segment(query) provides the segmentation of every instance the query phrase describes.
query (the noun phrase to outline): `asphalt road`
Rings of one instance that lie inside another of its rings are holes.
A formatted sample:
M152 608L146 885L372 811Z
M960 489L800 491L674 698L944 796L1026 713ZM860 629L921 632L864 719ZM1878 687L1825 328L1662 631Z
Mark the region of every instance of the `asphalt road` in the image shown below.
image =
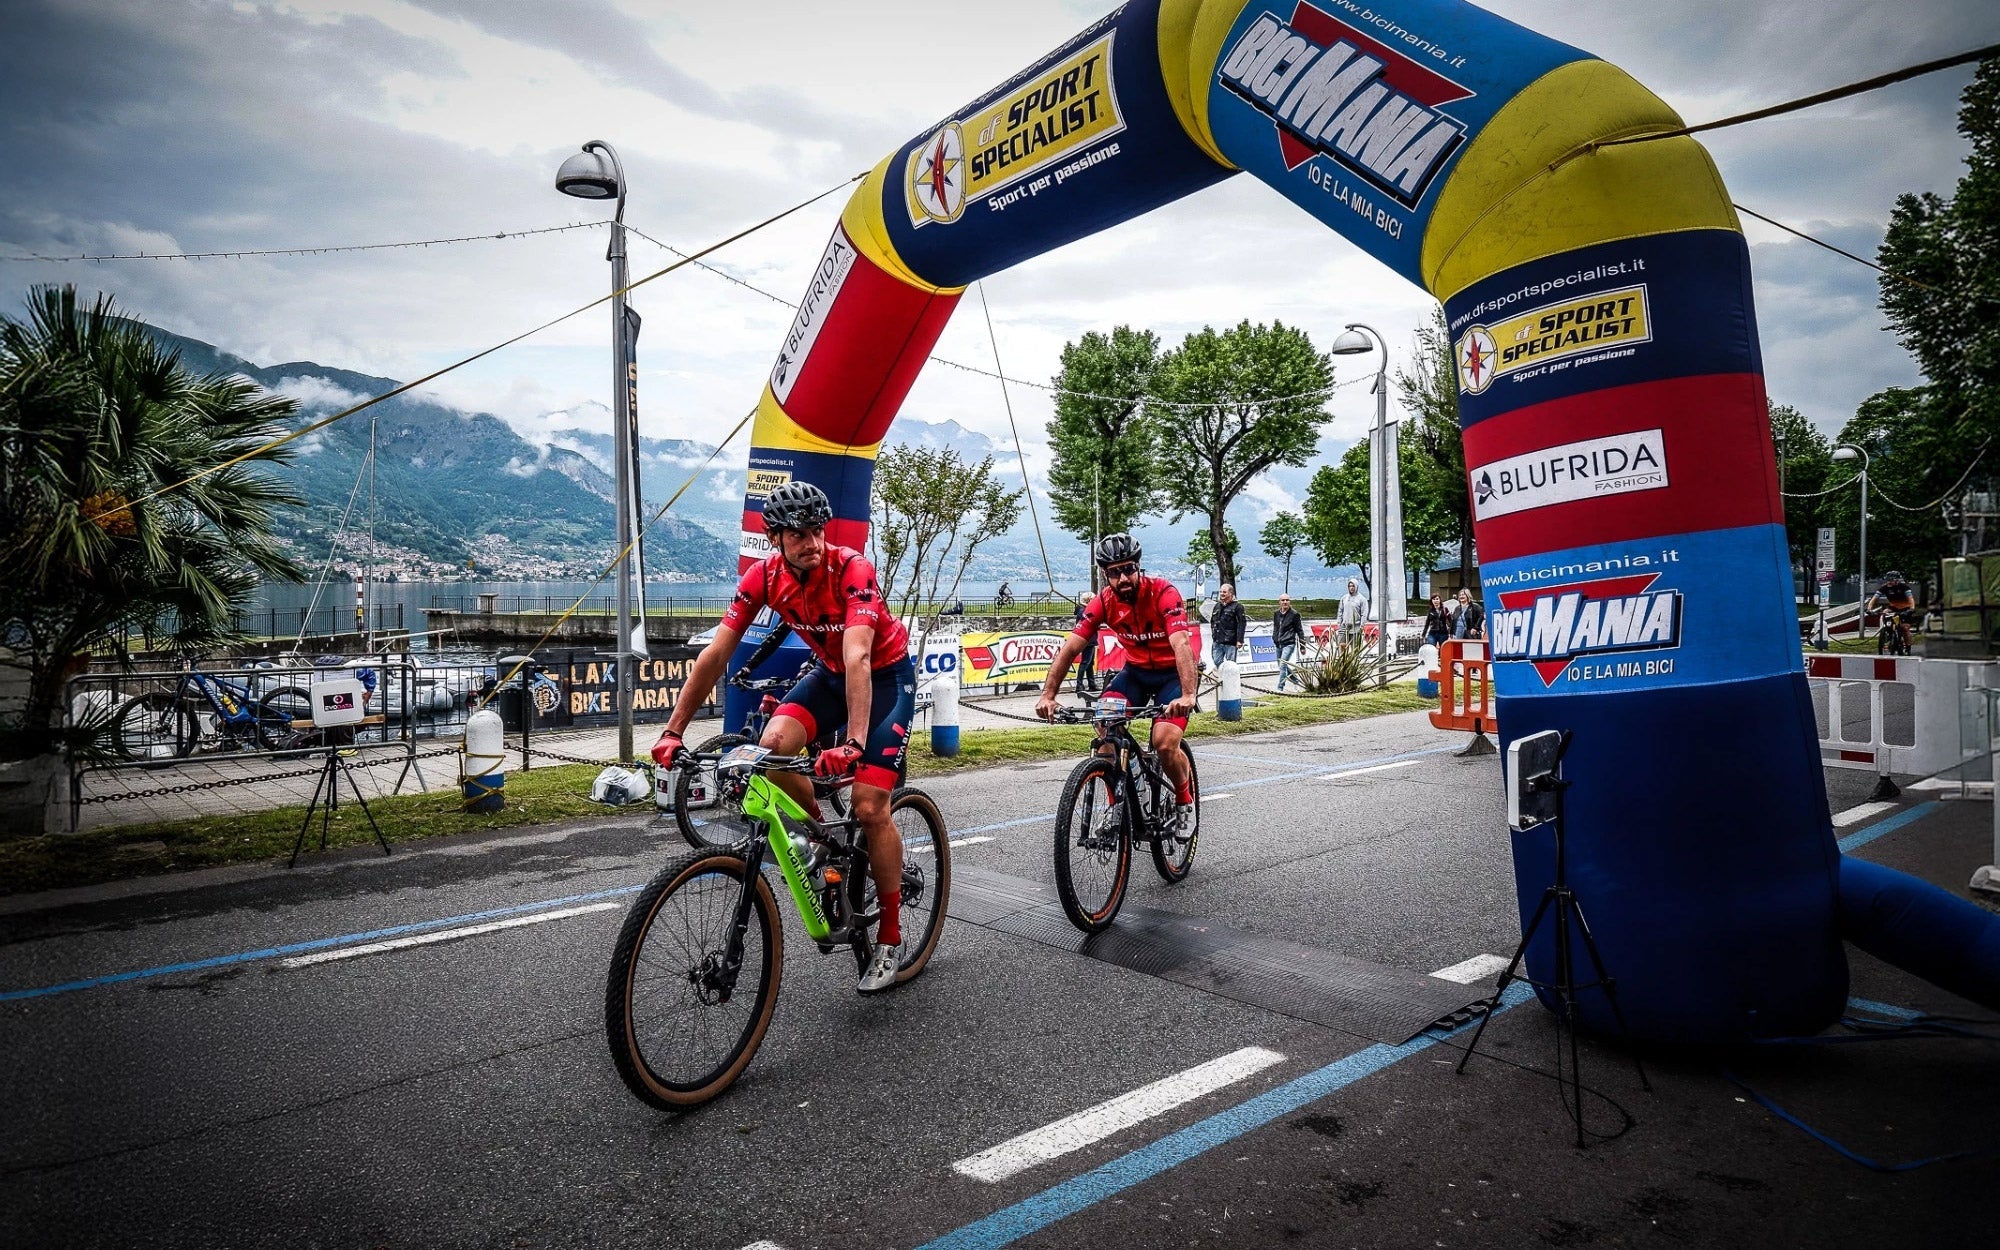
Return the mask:
M1603 1139L1579 1153L1552 1080L1553 1019L1532 1003L1499 1014L1465 1077L1450 1069L1465 1032L1404 1047L954 918L926 975L888 996L857 997L847 955L821 956L791 927L779 1011L761 1050L736 1088L695 1114L660 1115L629 1096L606 1057L601 1000L608 952L630 893L682 844L636 817L401 849L389 859L351 851L283 871L238 870L0 907L0 1244L11 1246L884 1246L1301 1245L1930 1244L1978 1239L2000 1164L1990 1156L1886 1175L1845 1159L1756 1103L1723 1069L1863 1153L1906 1162L2000 1138L1992 1045L1959 1040L1718 1056L1652 1055L1647 1095L1621 1051L1585 1044L1586 1125ZM1510 951L1519 934L1495 760L1454 757L1460 742L1413 714L1197 745L1205 800L1201 850L1191 879L1170 888L1138 857L1127 907L1164 909L1228 932L1418 974ZM928 782L959 842L954 866L1049 881L1050 825L1068 762L995 769ZM1236 1078L992 1181L953 1166L1067 1117L1226 1057L1246 1070ZM1909 798L1841 831L1894 827L1859 852L1955 885L1987 858L1988 807ZM300 943L349 948L379 930L439 931L604 904L600 910L302 967L282 964ZM1857 955L1855 994L1911 1008L1981 1015L1941 992ZM1832 774L1834 809L1854 807L1871 778Z

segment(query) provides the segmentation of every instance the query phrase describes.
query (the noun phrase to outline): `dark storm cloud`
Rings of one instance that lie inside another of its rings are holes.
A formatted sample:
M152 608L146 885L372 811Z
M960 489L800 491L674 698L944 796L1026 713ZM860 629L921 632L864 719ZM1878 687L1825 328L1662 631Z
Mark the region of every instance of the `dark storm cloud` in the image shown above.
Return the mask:
M469 24L495 37L553 51L627 86L644 91L698 113L721 118L735 118L738 112L716 90L653 53L647 34L639 24L603 0L440 0L407 0L416 7Z

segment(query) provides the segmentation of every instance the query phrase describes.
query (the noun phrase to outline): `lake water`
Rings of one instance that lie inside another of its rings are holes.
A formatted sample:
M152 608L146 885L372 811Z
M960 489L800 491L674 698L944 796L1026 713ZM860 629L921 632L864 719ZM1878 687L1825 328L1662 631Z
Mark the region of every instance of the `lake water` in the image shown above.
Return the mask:
M497 593L503 609L526 606L513 600L546 600L559 611L583 595L593 600L610 598L610 585L575 581L467 581L376 582L370 591L371 616L379 625L393 627L400 607L402 627L416 634L425 629L424 607L461 606L470 609L479 593ZM249 623L260 632L287 632L298 629L301 610L312 609L313 633L352 628L356 584L344 579L333 579L320 586L292 583L264 583L251 607ZM723 601L734 592L734 581L647 584L648 603L657 607L667 599ZM1337 598L1343 591L1348 571L1339 571L1331 577L1291 579L1290 592L1300 598ZM1246 577L1238 588L1242 598L1273 599L1282 587L1281 580ZM959 597L969 603L990 600L1000 585L997 581L967 581L960 586ZM1009 583L1014 594L1022 597L1046 585L1043 579L1014 578ZM1191 598L1195 587L1192 579L1178 578L1175 583ZM1075 594L1081 587L1058 582L1058 589ZM413 648L427 649L426 641L413 638Z

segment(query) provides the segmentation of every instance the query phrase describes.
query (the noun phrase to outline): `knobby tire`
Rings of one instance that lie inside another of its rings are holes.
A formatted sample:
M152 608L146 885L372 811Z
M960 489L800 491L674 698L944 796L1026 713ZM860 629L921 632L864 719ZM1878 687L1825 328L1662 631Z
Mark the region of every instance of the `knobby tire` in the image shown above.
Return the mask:
M1151 842L1150 847L1156 871L1168 884L1176 884L1187 878L1196 854L1200 828L1200 791L1194 755L1184 740L1181 745L1189 770L1189 784L1195 796L1195 821L1193 833L1184 843L1174 842L1165 837L1159 837Z
M1066 782L1056 817L1054 845L1055 878L1061 903L1072 924L1085 933L1101 932L1115 920L1129 881L1132 841L1131 800L1126 779L1113 758L1093 755L1077 765ZM1098 830L1109 797L1120 802L1119 814L1112 829ZM1101 877L1108 868L1109 881L1100 886L1094 881L1077 882L1077 867L1095 868L1092 877Z

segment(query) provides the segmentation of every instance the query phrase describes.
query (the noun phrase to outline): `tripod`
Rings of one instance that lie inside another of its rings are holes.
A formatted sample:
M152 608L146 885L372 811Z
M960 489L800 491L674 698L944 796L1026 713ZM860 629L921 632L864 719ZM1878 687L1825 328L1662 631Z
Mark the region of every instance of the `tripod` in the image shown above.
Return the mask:
M345 777L385 854L390 854L390 847L375 820L338 746L327 746L324 762L287 867L294 867L316 811L320 812L322 825L319 849L323 851L327 848L332 815L338 803L337 775Z
M1552 801L1552 815L1547 821L1553 830L1556 854L1554 879L1545 890L1513 956L1500 976L1475 1033L1455 1069L1461 1076L1510 983L1518 978L1533 986L1554 991L1562 1004L1558 1016L1557 1081L1562 1084L1563 1033L1567 1033L1569 1094L1579 1150L1585 1146L1577 1036L1577 994L1581 990L1600 986L1628 1049L1633 1041L1617 1001L1615 979L1609 974L1573 889L1567 883L1563 795L1570 784L1553 769L1521 784ZM1555 981L1541 982L1519 974L1527 949L1553 905L1555 924ZM1579 984L1575 979L1573 926L1590 958L1597 980ZM1643 1089L1651 1093L1651 1085L1636 1049L1631 1055Z

